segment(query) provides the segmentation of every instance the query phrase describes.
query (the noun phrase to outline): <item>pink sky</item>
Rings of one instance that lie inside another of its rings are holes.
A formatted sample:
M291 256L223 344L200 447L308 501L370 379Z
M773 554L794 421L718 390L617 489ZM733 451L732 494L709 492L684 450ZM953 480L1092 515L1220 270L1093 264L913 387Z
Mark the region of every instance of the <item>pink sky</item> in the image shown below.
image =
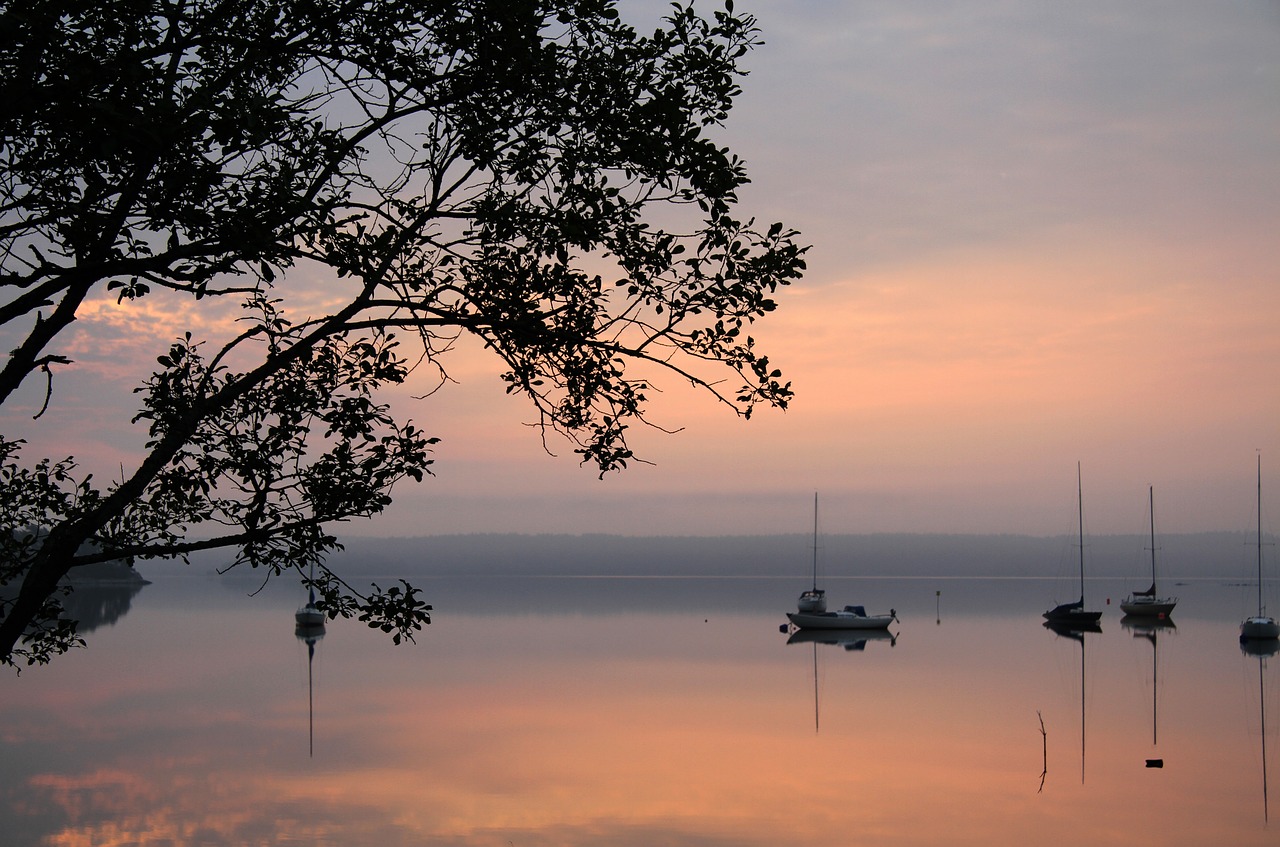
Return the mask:
M461 531L680 534L806 531L813 490L822 492L824 530L1057 534L1074 528L1075 462L1083 462L1087 528L1098 533L1143 531L1148 483L1154 486L1162 532L1249 528L1257 450L1280 493L1280 287L1276 280L1280 205L1280 13L1274 4L979 2L918 4L743 0L738 7L757 14L767 43L749 59L752 75L721 139L746 158L755 183L742 193L744 214L794 225L812 245L809 273L754 334L798 389L793 409L744 422L667 379L651 410L655 420L680 434L636 433L636 451L651 462L600 482L563 444L556 459L543 453L526 408L503 395L492 364L469 350L449 364L460 384L403 408L430 433L440 436L436 479L404 488L384 520L350 527L354 534L410 535ZM25 409L6 409L5 431L55 454L75 453L104 474L129 459L144 434L127 430L139 373L124 362L149 362L189 321L155 297L140 323L107 302L81 325L96 337L75 351L82 370L60 378L60 406L35 425Z

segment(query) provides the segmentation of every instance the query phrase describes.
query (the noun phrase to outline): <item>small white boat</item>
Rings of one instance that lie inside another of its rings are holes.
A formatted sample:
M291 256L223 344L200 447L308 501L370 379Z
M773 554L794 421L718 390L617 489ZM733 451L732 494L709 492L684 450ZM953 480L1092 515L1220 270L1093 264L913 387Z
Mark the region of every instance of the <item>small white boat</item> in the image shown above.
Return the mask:
M1165 617L1171 614L1177 602L1176 598L1161 598L1155 596L1155 587L1154 582L1147 592L1133 592L1121 602L1121 610L1126 615L1149 617Z
M813 585L799 595L797 612L787 612L787 617L795 627L805 630L883 630L896 620L896 612L892 609L888 615L868 615L862 605L848 605L837 611L827 611L825 591L817 587L818 511L818 496L815 492L814 503L813 554Z
M849 605L837 611L809 612L800 611L787 613L788 619L799 629L828 630L885 630L896 620L896 611L891 609L888 614L867 614L864 607L859 605Z
M1156 559L1155 550L1153 488L1149 486L1149 496L1151 543L1151 567L1152 579L1150 588L1145 591L1132 591L1120 604L1122 611L1125 615L1163 618L1171 613L1177 602L1177 597L1157 597L1156 580Z
M1273 640L1280 639L1280 624L1273 618L1264 614L1247 618L1241 623L1240 636L1242 640Z
M1240 641L1259 640L1274 640L1280 638L1280 624L1274 618L1267 615L1263 601L1262 582L1262 556L1261 481L1260 456L1258 462L1257 500L1258 504L1257 537L1257 570L1258 610L1256 615L1246 618L1240 625Z
M295 621L297 626L301 628L322 628L325 623L325 614L310 601L295 611Z

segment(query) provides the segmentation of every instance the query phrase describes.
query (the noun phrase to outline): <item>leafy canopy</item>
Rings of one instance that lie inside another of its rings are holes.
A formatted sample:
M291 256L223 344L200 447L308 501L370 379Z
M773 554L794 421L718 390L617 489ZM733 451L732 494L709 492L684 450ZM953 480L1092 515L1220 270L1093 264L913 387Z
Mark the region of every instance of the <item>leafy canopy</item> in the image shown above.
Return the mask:
M154 297L192 313L231 300L241 304L236 319L173 340L137 393L147 449L134 466L106 485L79 474L72 458L26 460L20 439L0 437L0 661L45 661L79 641L60 611L60 579L90 561L181 556L210 547L235 549L235 564L301 576L330 617L355 616L402 639L430 621L429 609L411 584L357 590L325 565L333 523L380 513L398 482L429 475L434 438L393 415L378 393L420 371L443 384L450 348L465 333L501 359L507 392L526 397L543 432L559 433L602 475L633 462L627 427L645 420L649 374L666 372L693 383L746 418L760 404L785 408L792 390L748 333L750 323L774 309L773 293L802 274L804 250L792 230L736 217L737 190L748 181L742 161L710 138L740 92L741 59L759 43L755 20L727 4L708 16L677 2L649 35L624 23L613 0L130 0L101 4L46 0L0 8L0 329L13 351L0 370L0 405L28 381L41 385L46 405L57 401L57 373L73 364L66 348L67 330L86 306L107 297L124 313ZM332 308L317 316L292 303L318 278Z

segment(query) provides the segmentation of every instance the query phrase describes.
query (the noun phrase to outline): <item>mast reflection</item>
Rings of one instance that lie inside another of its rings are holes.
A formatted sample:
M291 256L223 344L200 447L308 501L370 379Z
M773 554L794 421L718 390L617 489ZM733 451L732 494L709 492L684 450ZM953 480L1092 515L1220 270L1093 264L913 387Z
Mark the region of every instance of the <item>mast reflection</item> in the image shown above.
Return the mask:
M808 643L812 645L814 708L814 728L816 734L820 727L817 646L821 644L842 646L846 652L863 652L869 642L888 642L890 647L895 646L897 635L885 630L811 630L790 628L787 645ZM785 625L781 631L788 631Z
M1158 634L1162 631L1171 634L1176 632L1177 628L1175 623L1167 617L1154 617L1126 615L1120 621L1123 628L1132 633L1134 638L1147 640L1151 646L1152 654L1152 746L1154 751L1158 746L1158 691L1159 686L1158 667ZM1163 768L1163 757L1146 758L1146 768Z
M1264 821L1269 821L1267 770L1266 721L1265 677L1267 660L1280 650L1280 643L1274 640L1242 639L1240 643L1241 651L1245 656L1257 656L1258 662L1259 705L1261 745L1262 775L1262 786Z
M1047 621L1042 625L1058 636L1078 642L1080 646L1080 698L1081 784L1085 781L1086 724L1085 719L1085 698L1086 675L1085 634L1090 633L1102 633L1101 625L1094 621L1078 621L1067 623ZM1044 771L1047 773L1047 763Z
M322 622L317 624L297 623L295 627L295 635L298 640L306 644L308 657L308 735L309 757L314 757L314 720L313 697L313 665L316 644L325 636L325 626Z

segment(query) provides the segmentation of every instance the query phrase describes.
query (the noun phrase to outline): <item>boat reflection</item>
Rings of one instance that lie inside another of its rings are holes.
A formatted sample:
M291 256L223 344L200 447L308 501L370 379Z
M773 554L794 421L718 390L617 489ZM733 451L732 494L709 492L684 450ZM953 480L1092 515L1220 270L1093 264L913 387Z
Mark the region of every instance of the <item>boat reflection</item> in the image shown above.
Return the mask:
M1177 632L1176 624L1166 616L1126 615L1120 621L1122 627L1137 639L1145 639L1150 643L1152 652L1152 750L1158 746L1158 691L1159 686L1158 667L1158 634L1162 631L1169 633ZM1162 768L1164 763L1163 756L1152 756L1145 759L1146 768Z
M842 646L845 651L856 652L864 651L869 642L887 642L891 648L895 646L897 635L884 630L820 630L802 629L791 627L786 644L810 644L812 651L814 722L815 734L820 730L820 704L818 658L818 644ZM781 630L786 633L789 629L784 625Z
M818 630L796 629L790 633L786 644L810 643L842 646L847 651L863 651L869 642L887 642L890 647L895 646L897 635L886 630Z
M1102 629L1098 621L1076 620L1071 622L1045 621L1043 625L1057 636L1078 642L1080 646L1080 766L1081 784L1085 781L1086 725L1085 714L1086 661L1085 656L1085 635L1091 633L1101 633ZM1047 774L1047 759L1045 769L1041 776L1041 787Z
M316 644L325 636L325 627L323 623L317 624L311 624L297 623L294 630L296 638L307 645L308 665L308 736L309 756L314 756L314 723L313 666Z
M1133 633L1135 637L1142 637L1147 634L1152 634L1159 631L1177 631L1177 625L1170 617L1156 617L1140 615L1125 615L1119 621L1125 630Z
M1082 644L1084 643L1084 635L1088 633L1102 633L1101 624L1095 622L1062 623L1047 621L1042 625L1061 637L1077 641Z
M1267 722L1266 713L1265 682L1267 660L1280 652L1280 642L1272 639L1240 639L1240 647L1242 654L1258 658L1259 709L1260 723L1262 784L1264 821L1269 821L1268 795L1268 765L1266 739Z
M1280 641L1270 640L1240 640L1240 647L1242 654L1256 657L1263 659L1271 657L1280 651Z

